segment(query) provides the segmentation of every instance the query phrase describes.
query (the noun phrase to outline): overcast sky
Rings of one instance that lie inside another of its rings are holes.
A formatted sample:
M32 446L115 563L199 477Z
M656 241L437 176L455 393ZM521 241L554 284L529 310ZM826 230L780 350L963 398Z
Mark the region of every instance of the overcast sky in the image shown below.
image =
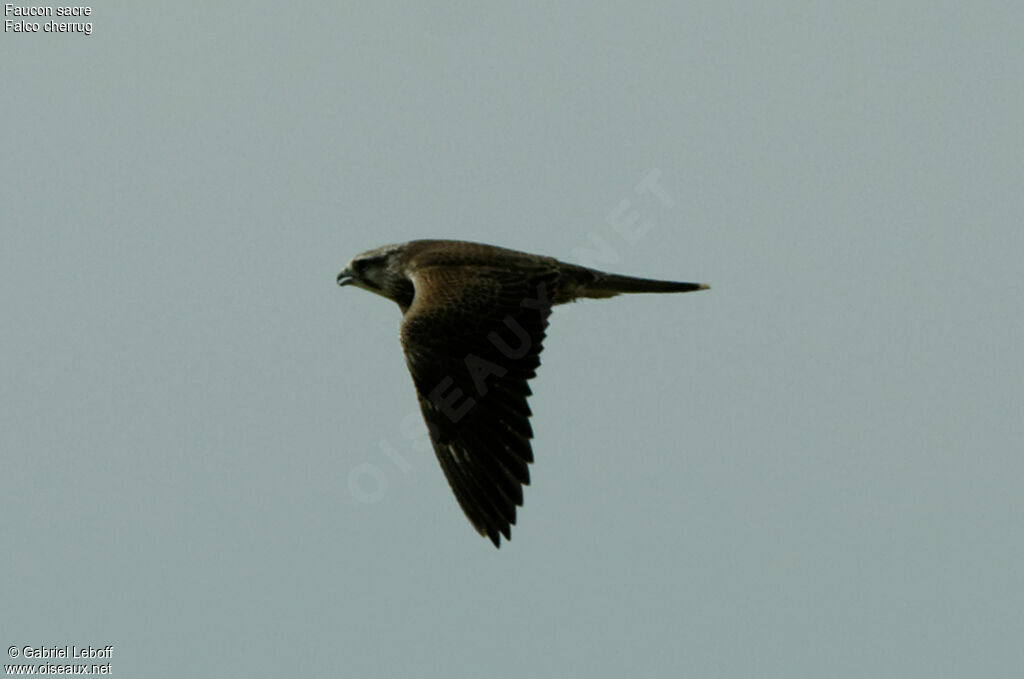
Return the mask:
M1024 663L1024 528L1022 259L1024 212L1024 6L1013 2L773 3L436 2L420 3L103 3L93 7L91 35L7 32L0 36L0 225L0 459L2 463L0 637L3 647L112 646L111 670L120 676L567 677L1019 677ZM334 282L350 257L378 245L428 237L483 241L633 275L710 283L710 292L581 302L554 310L532 400L536 464L512 540L497 551L465 521L429 448L397 337L400 312L391 302Z

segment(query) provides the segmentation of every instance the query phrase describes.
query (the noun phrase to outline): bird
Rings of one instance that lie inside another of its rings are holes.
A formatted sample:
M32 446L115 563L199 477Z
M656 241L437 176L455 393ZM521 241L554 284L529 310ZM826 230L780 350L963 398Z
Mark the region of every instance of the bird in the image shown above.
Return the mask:
M500 549L502 536L508 541L530 477L529 465L533 462L529 380L536 376L552 306L587 298L607 298L624 293L679 293L709 289L706 284L648 279L613 274L547 257L480 243L454 240L416 240L376 248L355 256L337 276L338 286L355 286L394 301L401 309L400 341L434 451L457 502L475 529Z

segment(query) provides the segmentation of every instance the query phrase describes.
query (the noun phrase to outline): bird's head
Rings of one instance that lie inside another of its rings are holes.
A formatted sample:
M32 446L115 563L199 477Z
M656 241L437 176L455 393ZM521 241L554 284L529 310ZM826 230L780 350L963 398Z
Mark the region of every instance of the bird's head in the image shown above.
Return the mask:
M337 281L339 286L353 285L390 299L405 307L411 302L412 292L412 283L405 274L403 257L404 245L389 245L365 252L353 258L346 268L338 274Z

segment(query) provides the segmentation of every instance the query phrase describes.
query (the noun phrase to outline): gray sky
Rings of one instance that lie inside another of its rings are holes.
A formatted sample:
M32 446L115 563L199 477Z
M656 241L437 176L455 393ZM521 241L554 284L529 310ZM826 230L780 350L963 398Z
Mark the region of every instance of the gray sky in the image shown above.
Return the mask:
M1021 4L1011 2L527 4L442 2L338 6L320 3L106 3L93 7L92 34L2 34L0 300L0 448L3 465L0 641L6 646L114 645L112 671L123 676L568 677L1018 677L1024 662L1021 261L1024 175ZM555 309L534 391L535 477L510 543L496 550L465 521L429 449L397 338L398 308L368 293L335 287L335 276L354 253L422 236L477 240L643 276L709 282L710 293L590 301ZM669 199L635 188L653 177Z

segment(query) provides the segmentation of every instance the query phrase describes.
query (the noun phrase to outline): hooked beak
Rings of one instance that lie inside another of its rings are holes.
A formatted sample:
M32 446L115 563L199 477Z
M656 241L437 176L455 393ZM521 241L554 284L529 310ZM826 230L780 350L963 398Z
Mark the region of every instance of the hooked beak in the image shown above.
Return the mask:
M339 273L337 277L337 282L339 286L343 286L348 285L354 283L355 279L353 272L346 268L346 269Z

